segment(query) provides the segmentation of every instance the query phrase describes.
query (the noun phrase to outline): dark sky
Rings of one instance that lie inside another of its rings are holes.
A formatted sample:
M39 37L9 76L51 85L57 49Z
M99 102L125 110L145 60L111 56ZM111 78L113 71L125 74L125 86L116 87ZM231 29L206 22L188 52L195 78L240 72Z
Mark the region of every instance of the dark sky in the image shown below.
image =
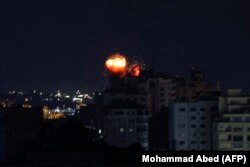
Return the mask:
M88 91L103 88L105 80L103 63L106 57L114 52L120 52L131 57L142 57L149 67L154 56L154 66L157 70L170 73L175 73L185 76L189 75L189 69L193 66L199 67L205 71L208 80L213 81L220 80L224 88L231 87L239 87L250 90L250 23L249 4L227 1L183 1L143 0L120 0L106 1L62 0L55 1L49 0L0 0L0 78L0 91L12 89L22 89L31 90L36 89L49 90L60 89L72 91L78 89Z

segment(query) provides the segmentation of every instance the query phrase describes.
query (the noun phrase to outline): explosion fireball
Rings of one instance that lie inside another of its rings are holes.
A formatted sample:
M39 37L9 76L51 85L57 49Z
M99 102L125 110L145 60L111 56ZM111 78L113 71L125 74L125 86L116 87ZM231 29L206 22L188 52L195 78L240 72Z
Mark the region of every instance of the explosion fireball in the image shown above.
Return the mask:
M117 53L118 54L115 54L109 57L106 61L106 68L107 68L109 72L117 74L125 73L126 71L127 62L125 56L122 55Z
M131 62L127 62L127 60L125 56L118 53L116 53L107 58L106 63L105 61L106 68L111 74L120 75L118 76L123 77L127 74L129 74L131 76L138 77L140 75L140 71L142 67L140 64L141 63Z

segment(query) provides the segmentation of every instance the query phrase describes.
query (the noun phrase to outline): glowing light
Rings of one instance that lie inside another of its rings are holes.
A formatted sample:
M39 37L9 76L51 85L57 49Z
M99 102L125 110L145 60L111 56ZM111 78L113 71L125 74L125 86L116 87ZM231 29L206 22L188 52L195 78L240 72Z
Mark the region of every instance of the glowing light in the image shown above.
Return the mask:
M140 67L141 66L138 65L134 66L131 70L131 75L137 77L140 75Z
M112 73L116 73L121 74L126 73L126 69L127 63L125 56L124 56L120 54L115 54L111 56L107 59L105 64L106 64L107 71L108 70Z

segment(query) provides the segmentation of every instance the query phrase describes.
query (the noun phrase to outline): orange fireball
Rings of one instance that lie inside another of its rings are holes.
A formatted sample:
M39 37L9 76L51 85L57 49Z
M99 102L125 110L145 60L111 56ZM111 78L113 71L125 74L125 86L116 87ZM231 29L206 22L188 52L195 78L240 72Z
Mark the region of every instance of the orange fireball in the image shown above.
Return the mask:
M105 65L106 63L106 67L109 72L118 74L122 74L126 73L126 69L127 63L125 56L122 55L117 53L118 54L115 54L111 56L107 59Z

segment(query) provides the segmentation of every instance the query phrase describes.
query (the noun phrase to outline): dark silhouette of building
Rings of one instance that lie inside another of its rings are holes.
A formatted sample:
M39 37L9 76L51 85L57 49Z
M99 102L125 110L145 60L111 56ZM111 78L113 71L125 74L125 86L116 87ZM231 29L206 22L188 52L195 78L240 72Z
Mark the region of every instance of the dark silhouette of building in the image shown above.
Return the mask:
M43 121L42 112L42 108L28 108L30 109L19 107L15 107L17 108L6 108L2 111L4 111L4 116L5 142L4 141L5 149L5 153L6 157L13 156L23 152L27 150L30 145L32 141L39 139L41 131L41 129Z
M205 80L205 76L204 72L193 67L191 70L190 74L192 82L193 81L204 81Z
M0 107L0 161L4 159L4 140L5 132L4 123L3 108Z
M157 113L150 118L149 121L149 150L168 150L169 142L169 113L168 108L166 108L161 111L162 112Z

